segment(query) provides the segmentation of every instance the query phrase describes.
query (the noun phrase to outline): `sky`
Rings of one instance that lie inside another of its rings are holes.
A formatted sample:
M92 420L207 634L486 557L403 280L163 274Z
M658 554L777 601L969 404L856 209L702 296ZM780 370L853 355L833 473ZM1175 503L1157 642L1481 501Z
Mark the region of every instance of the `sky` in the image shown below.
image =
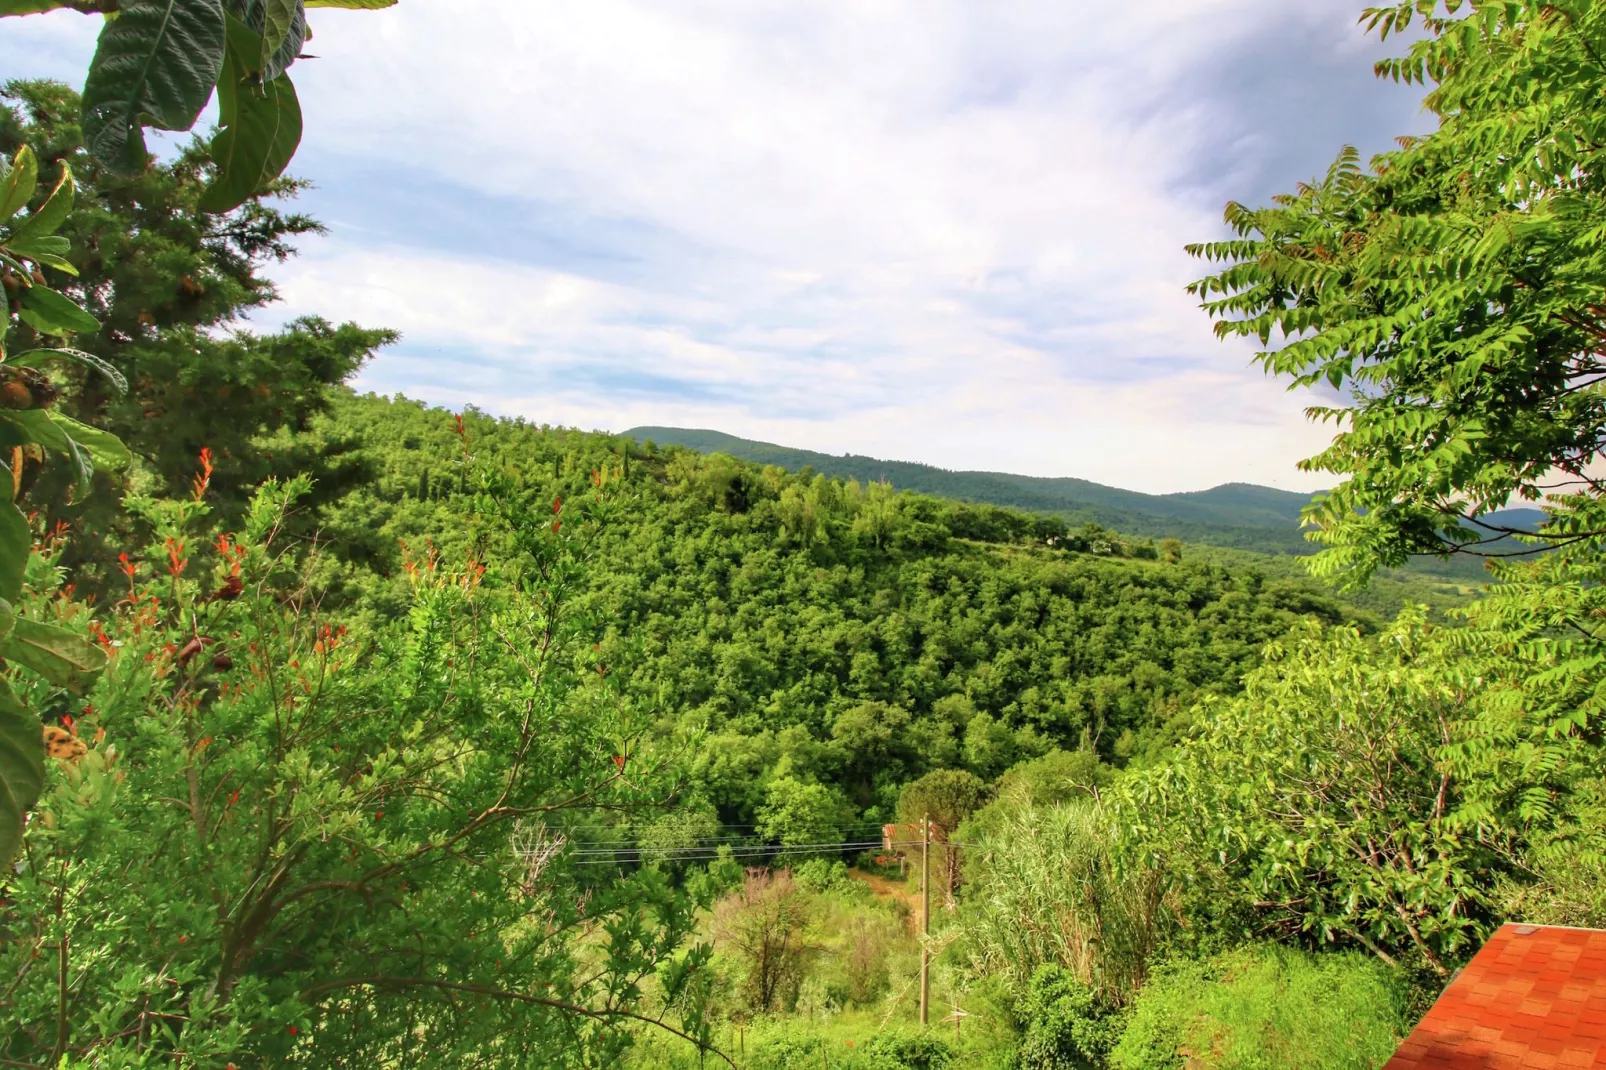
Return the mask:
M292 172L315 183L301 203L330 229L272 272L283 300L247 325L265 331L303 314L400 329L404 339L364 369L358 387L555 424L618 431L640 425L709 428L793 446L974 469L1081 478L1157 493L1246 481L1305 491L1332 481L1294 468L1328 438L1301 413L1319 399L1264 376L1247 345L1218 341L1184 284L1204 272L1182 246L1219 236L1226 201L1260 202L1322 172L1345 143L1370 153L1428 125L1417 90L1375 80L1371 63L1387 51L1357 28L1355 0L1166 0L1089 6L1054 0L842 0L821 4L741 0L406 0L384 12L312 11L312 55L292 68L307 126ZM60 12L0 22L0 76L83 79L99 20Z

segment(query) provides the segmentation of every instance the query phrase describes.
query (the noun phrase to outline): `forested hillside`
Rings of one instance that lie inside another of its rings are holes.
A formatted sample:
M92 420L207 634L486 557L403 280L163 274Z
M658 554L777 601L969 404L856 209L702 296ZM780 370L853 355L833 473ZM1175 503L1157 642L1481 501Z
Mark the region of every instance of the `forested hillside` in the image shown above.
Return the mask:
M1596 476L1606 432L1606 186L1597 157L1606 139L1606 8L1595 3L1405 4L1368 16L1374 30L1422 30L1381 73L1427 83L1439 128L1362 166L1353 152L1267 208L1227 207L1228 240L1189 247L1211 273L1192 287L1221 332L1256 339L1267 370L1297 385L1326 384L1333 443L1304 466L1331 479L1308 560L1230 545L1232 531L1279 531L1291 500L1242 484L1155 499L1083 484L924 470L944 497L876 461L838 477L788 451L760 460L355 392L350 381L397 339L386 327L301 318L263 334L244 317L278 299L270 274L321 226L289 208L300 109L285 72L307 38L307 7L386 7L385 2L126 1L106 24L84 96L54 82L8 82L0 117L0 275L7 297L0 389L0 1064L25 1067L486 1066L1083 1070L1365 1070L1378 1065L1500 922L1606 926L1606 489ZM1401 571L1411 559L1464 547L1501 555L1481 592ZM221 129L160 160L143 149L143 123L192 128L217 90ZM1501 521L1512 500L1545 506L1539 531ZM142 70L168 94L155 117Z
M1095 523L1137 536L1174 539L1268 555L1305 555L1316 551L1301 529L1301 514L1313 497L1252 484L1230 483L1204 490L1155 495L1129 491L1071 477L1046 478L980 471L952 471L922 464L850 455L839 456L744 439L714 431L659 427L637 427L623 433L639 441L681 445L705 453L719 453L796 472L805 470L866 483L886 480L896 488L968 502L1003 506L1060 517L1073 524ZM1423 556L1406 563L1412 576L1474 585L1485 577L1481 558ZM1486 519L1488 523L1523 531L1534 531L1545 521L1542 509L1516 507L1494 510ZM1510 538L1478 548L1485 553L1511 552L1522 548Z
M715 431L661 427L639 427L623 432L639 441L682 445L701 452L717 452L797 472L807 467L821 474L868 483L886 480L898 488L957 500L1005 506L1060 516L1073 524L1096 523L1135 535L1161 538L1168 537L1265 552L1302 553L1309 549L1298 530L1300 513L1310 496L1247 484L1227 484L1205 491L1150 495L1069 477L1051 478L976 471L952 471L928 465L853 455L834 455L745 439Z
M618 514L599 541L586 607L607 630L606 659L667 719L710 729L706 791L727 821L750 821L770 772L782 759L849 793L872 822L888 815L899 785L934 767L963 766L991 778L1021 758L1084 744L1109 757L1148 753L1176 732L1200 695L1232 692L1263 644L1305 617L1336 623L1355 614L1311 584L1191 561L1183 547L1126 541L1112 531L1071 530L1058 520L765 468L683 450L645 452L630 440L470 415L463 422L477 461L513 472L523 495L547 502L582 496L593 470L620 471ZM401 546L417 554L426 539L449 562L473 552L453 417L406 399L343 397L318 427L343 440L359 441L373 477L323 514L321 537L354 564L352 598L400 613L405 601Z

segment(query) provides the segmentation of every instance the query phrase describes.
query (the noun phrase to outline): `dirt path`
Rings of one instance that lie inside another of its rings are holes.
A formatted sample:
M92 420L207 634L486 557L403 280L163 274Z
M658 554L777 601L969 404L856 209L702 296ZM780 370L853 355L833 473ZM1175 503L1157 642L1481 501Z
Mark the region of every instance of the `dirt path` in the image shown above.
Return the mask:
M849 874L851 878L867 885L878 898L896 900L904 902L908 909L907 926L910 932L920 932L921 897L917 888L903 882L892 881L880 876L855 869L850 869Z

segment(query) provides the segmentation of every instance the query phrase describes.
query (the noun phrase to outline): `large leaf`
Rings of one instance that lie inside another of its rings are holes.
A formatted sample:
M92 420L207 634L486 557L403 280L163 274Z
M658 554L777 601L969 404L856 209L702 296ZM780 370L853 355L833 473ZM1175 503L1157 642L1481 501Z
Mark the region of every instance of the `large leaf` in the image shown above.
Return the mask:
M37 180L37 160L31 148L25 144L18 151L9 170L0 181L0 224L6 223L27 204L33 195Z
M94 370L106 378L118 393L126 393L128 388L127 380L117 368L98 356L73 348L40 348L12 354L5 362L11 366L38 367L53 361L69 361L81 364Z
M37 260L59 260L71 251L69 239L53 235L40 235L29 238L20 238L6 242L7 250L15 255Z
M0 0L0 16L24 15L38 13L53 10L67 6L67 0Z
M262 82L271 82L284 72L299 56L309 33L301 4L295 0L224 0L225 9L231 16L229 31L230 46L239 50L235 56L241 70L259 77Z
M47 287L35 285L23 291L21 318L40 333L57 336L98 331L100 322L65 296Z
M75 198L75 183L69 166L64 160L61 164L61 174L55 187L46 202L20 225L7 243L15 250L28 243L54 234L71 213ZM65 255L65 249L59 255Z
M223 63L226 33L224 12L219 0L124 0L117 17L106 22L92 61L82 99L83 130L86 146L94 157L127 174L142 171L147 159L142 126L169 130L187 130L194 124L211 95Z
M44 749L42 743L42 727L39 719L24 706L4 679L0 679L0 865L8 865L19 849L23 831L25 814L35 805L43 789L44 779Z
M20 598L23 581L32 544L32 535L26 518L11 500L13 475L10 466L0 462L0 493L4 500L0 500L0 598L12 603Z
M55 685L79 693L87 690L106 663L107 658L103 649L87 638L63 628L18 617L15 622L10 635L0 642L0 657L33 670Z
M211 145L211 156L219 171L202 195L198 207L203 211L219 213L234 209L281 174L295 153L302 131L302 117L296 93L288 77L282 75L263 86L243 70L242 57L232 41L219 85L220 128Z
M297 19L303 18L299 0L262 0L262 51L257 71L272 71L279 50L289 38L292 26L296 26ZM263 73L263 81L272 79ZM278 72L285 71L282 65Z
M48 418L65 432L69 438L85 450L97 465L112 470L118 470L127 466L133 459L132 453L120 439L109 432L79 422L53 409L45 410Z
M299 54L305 39L305 17L299 0L262 0L263 10L262 42L256 69L261 73L264 82L271 82L280 76Z
M75 467L79 486L87 486L94 470L93 458L87 449L72 438L64 428L53 420L46 410L31 409L16 411L0 411L0 424L20 428L28 441L48 450L65 455Z

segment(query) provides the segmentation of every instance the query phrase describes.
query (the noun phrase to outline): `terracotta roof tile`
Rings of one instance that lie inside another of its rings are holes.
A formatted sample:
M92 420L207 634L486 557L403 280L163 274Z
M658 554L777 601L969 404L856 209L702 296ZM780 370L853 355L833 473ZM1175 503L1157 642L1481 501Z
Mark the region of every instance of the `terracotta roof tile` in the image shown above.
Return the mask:
M1606 1067L1606 931L1509 924L1501 928L1455 978L1383 1070L1582 1070Z

